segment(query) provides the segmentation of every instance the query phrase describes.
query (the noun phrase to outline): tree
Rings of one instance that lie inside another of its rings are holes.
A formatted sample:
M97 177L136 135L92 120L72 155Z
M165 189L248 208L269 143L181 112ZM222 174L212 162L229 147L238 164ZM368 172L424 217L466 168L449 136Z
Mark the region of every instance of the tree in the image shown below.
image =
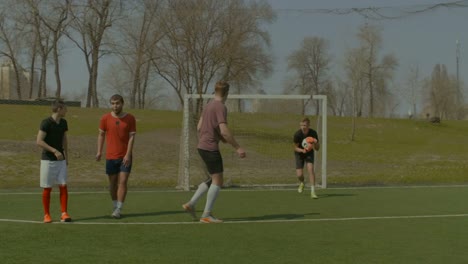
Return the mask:
M345 61L344 66L346 71L347 77L348 82L351 88L352 108L352 117L358 117L362 116L365 100L366 102L366 82L364 74L365 70L364 50L360 48L348 50L345 56Z
M27 4L27 0L23 1L16 1L15 5L19 7L15 19L16 23L21 24L25 26L25 31L21 33L23 33L27 43L31 43L31 46L27 53L26 53L29 58L30 62L29 67L30 76L29 81L29 90L27 93L27 98L32 98L35 96L40 96L41 92L40 86L36 94L34 95L34 87L36 82L35 77L36 79L35 69L36 71L36 60L39 55L39 51L40 35L37 31L33 21L34 16L31 11Z
M50 51L53 54L54 72L56 83L56 90L55 97L60 98L61 96L61 81L60 74L59 51L59 42L63 35L64 31L68 25L69 21L69 17L68 16L71 5L70 0L65 0L65 2L49 2L45 3L37 0L27 0L26 2L32 12L34 20L34 26L36 30L36 34L38 41L42 43L42 32L46 32L46 41L42 47L43 62L41 74L41 79L43 84L42 88L45 96L46 82L46 66L45 62L48 58ZM41 7L41 3L46 6Z
M365 96L365 81L363 72L365 68L365 62L363 54L364 50L360 48L348 50L345 58L345 62L344 66L347 74L348 83L351 88L351 97L352 101L351 105L352 109L352 123L350 140L354 141L355 136L356 124L356 118L362 116L362 113Z
M328 55L329 44L325 39L318 37L305 37L303 40L300 48L289 55L288 60L288 69L296 71L298 81L297 85L303 94L322 94L325 90L324 84L329 83L328 76L329 65L331 60L329 53ZM316 108L316 115L319 111L319 106L317 103Z
M447 71L445 64L436 64L431 75L431 79L426 79L425 86L426 100L433 115L445 119L455 119L459 118L462 107L462 101L459 96L457 80L455 76L450 76Z
M404 97L408 102L410 104L411 114L413 116L417 116L417 106L421 92L421 88L422 84L420 78L419 66L417 65L410 65L409 70L406 82L406 89L404 89L403 93Z
M97 83L100 58L110 52L102 49L107 45L104 41L105 34L117 18L116 12L120 6L115 0L88 0L86 4L82 5L81 3L73 4L71 9L72 21L70 25L74 32L65 32L69 38L83 53L89 75L86 103L86 107L99 107Z
M38 97L47 97L47 68L51 52L53 56L54 70L56 82L56 97L61 97L61 87L59 57L59 41L63 35L62 33L66 26L68 20L69 0L66 0L65 3L49 2L38 0L22 0L17 2L21 7L19 22L32 29L27 33L33 41L33 48L30 53L30 68L31 76L30 81L31 89L30 96L34 83L36 58L40 55L40 71Z
M5 7L1 7L0 16L0 55L8 58L9 62L13 68L16 82L16 96L18 99L22 99L26 96L26 92L23 91L23 84L21 76L23 70L20 62L21 52L24 42L23 36L22 32L24 31L24 25L15 22L14 12L12 13L10 8ZM4 5L14 5L14 3L10 3L7 1L1 4Z
M366 23L360 27L357 36L360 42L361 55L362 55L365 63L364 66L364 70L363 74L365 78L367 91L368 91L369 108L368 113L370 117L374 116L376 108L375 107L377 101L386 102L385 97L389 95L388 88L386 84L393 78L393 74L398 64L397 59L392 55L385 55L379 63L378 53L382 43L381 30L376 26Z
M272 65L265 48L269 46L268 33L261 27L262 23L270 23L274 17L271 7L266 3L260 4L255 1L246 2L239 0L166 0L165 5L165 16L161 18L161 23L165 36L159 43L152 62L157 74L167 82L174 90L182 106L184 94L196 93L201 95L206 94L209 87L218 79L234 82L238 88L249 85L262 73L267 73ZM196 114L201 110L202 100L197 100Z
M352 116L352 109L353 111L351 99L350 101L349 98L352 98L352 88L350 84L348 82L344 81L337 77L335 82L337 86L337 88L334 93L336 98L335 101L336 101L333 107L334 109L333 113L334 112L336 116Z
M123 20L117 24L117 29L118 41L114 44L117 54L129 72L132 83L129 95L130 108L144 108L146 100L148 86L150 83L151 58L153 57L158 43L164 35L159 26L160 20L158 19L163 13L160 6L162 1L148 0L139 0L127 3L126 9L130 11L126 14L127 19Z

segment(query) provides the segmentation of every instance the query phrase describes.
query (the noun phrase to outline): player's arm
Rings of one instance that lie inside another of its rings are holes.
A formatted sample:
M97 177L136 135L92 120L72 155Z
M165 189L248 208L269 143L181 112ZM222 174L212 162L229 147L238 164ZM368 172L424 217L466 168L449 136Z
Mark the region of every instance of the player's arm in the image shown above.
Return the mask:
M124 156L123 161L124 166L128 166L131 164L132 160L132 155L135 138L136 132L130 132L129 135L129 140L128 142L126 155Z
M243 158L246 156L245 152L240 146L230 131L226 123L221 123L220 125L219 123L220 132L222 137L225 141L233 146L240 157Z
M201 128L202 122L202 118L201 116L197 124L197 131L199 132Z
M99 161L101 159L103 146L105 141L105 131L104 131L100 129L99 130L97 144L97 149L96 160Z
M220 140L224 143L227 143L226 139L221 135L219 135Z
M64 154L64 159L66 160L67 166L68 164L68 142L67 133L65 130L63 138L62 143Z
M320 149L320 144L318 139L319 139L318 135L314 130L315 134L314 132L313 134L312 138L313 136L315 143L314 141L313 148L316 152L317 151Z
M299 147L300 144L298 143L293 142L295 143L293 143L294 151L300 153L305 153L305 149Z
M314 150L317 151L320 149L320 144L318 140L316 140L316 142L314 144Z
M44 140L47 134L45 131L39 130L37 136L36 140L36 144L43 149L47 151L51 152L56 156L58 160L63 160L64 157L60 151L47 144Z

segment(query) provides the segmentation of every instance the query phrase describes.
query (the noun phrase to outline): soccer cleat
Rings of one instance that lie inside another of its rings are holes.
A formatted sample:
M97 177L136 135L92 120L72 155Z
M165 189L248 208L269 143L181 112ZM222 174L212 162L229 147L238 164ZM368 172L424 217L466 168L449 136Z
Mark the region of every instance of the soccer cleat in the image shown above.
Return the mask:
M195 208L191 206L188 204L183 204L182 206L185 211L195 220L197 219L195 211Z
M318 199L318 196L313 192L311 192L311 198L316 199Z
M119 219L121 218L121 213L119 208L115 208L112 214L111 215L112 218Z
M205 223L222 223L223 221L223 220L215 218L214 216L210 215L209 216L200 218L200 222Z
M42 222L47 223L51 223L52 221L51 216L49 214L45 214L44 217L44 221Z
M301 182L298 188L298 193L302 193L304 189L305 185L303 182Z
M63 212L61 216L61 222L71 222L72 220L70 216L69 216L67 212Z

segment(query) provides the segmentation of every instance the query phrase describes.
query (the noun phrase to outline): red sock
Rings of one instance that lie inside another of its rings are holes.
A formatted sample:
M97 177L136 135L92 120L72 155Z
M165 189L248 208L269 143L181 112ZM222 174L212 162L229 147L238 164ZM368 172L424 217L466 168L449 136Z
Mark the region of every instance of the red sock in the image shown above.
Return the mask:
M52 188L44 188L43 190L42 197L42 201L45 215L46 214L50 214L50 200Z
M61 212L67 212L68 194L67 185L59 185L60 193L60 198Z

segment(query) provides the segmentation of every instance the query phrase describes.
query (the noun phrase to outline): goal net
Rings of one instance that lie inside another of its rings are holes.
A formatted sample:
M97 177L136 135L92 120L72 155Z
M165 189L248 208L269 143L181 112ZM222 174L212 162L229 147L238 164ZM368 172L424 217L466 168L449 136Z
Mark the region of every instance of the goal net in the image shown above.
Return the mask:
M220 150L222 154L224 166L224 187L258 187L277 188L297 185L297 180L295 172L295 164L293 152L293 133L299 129L299 123L304 116L310 117L312 129L317 130L321 144L320 150L315 153L315 162L316 184L326 189L327 143L327 97L323 95L254 95L229 95L226 104L228 111L228 126L238 142L246 150L247 158L240 159L231 145L220 142ZM197 133L196 128L201 110L214 96L210 95L189 94L184 97L184 110L180 149L178 185L178 189L189 190L210 177L197 151ZM308 176L305 170L303 175Z

